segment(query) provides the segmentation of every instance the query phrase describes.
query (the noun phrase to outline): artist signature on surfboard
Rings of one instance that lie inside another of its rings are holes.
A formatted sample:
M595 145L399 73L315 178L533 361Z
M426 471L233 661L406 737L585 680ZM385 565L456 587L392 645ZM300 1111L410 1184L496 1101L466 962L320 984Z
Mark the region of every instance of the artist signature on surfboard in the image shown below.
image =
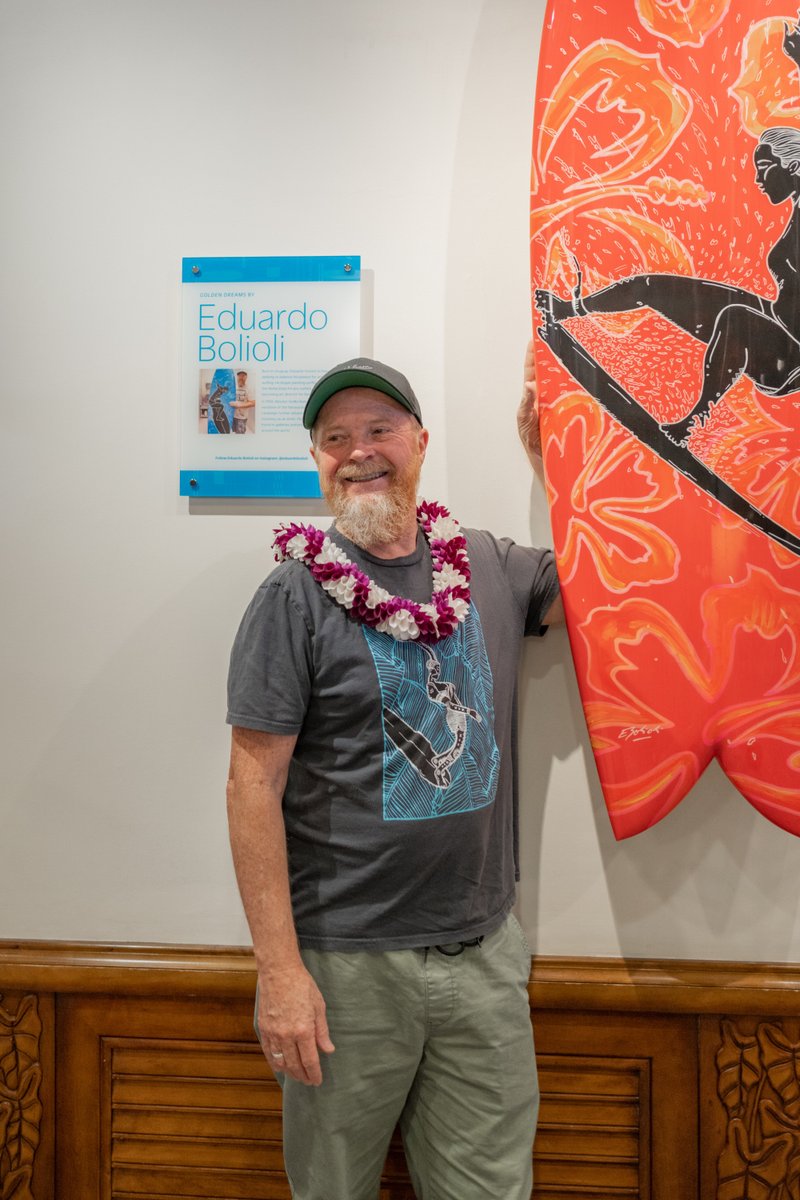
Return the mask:
M637 741L649 738L655 734L663 732L664 726L660 725L641 725L627 727L621 730L618 735L619 741Z

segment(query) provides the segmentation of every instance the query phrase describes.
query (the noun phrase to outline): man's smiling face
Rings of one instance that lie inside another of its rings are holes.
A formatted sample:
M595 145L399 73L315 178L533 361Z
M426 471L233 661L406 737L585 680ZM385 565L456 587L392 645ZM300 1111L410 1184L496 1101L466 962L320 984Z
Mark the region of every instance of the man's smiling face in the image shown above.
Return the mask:
M370 511L387 512L386 501L398 518L415 519L417 487L429 435L402 406L378 390L358 387L338 392L325 404L313 429L312 455L317 466L322 491L344 532L349 515ZM386 541L392 540L393 530L386 527Z

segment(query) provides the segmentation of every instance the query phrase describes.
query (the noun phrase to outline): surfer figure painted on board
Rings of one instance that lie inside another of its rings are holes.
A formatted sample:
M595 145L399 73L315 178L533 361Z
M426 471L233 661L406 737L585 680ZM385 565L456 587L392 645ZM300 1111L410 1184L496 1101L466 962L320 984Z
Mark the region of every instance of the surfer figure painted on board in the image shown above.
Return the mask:
M764 131L753 154L757 185L776 206L791 198L792 212L784 231L768 255L767 264L777 286L777 296L771 300L742 289L692 277L666 274L644 274L617 281L587 297L580 294L581 275L572 298L566 301L545 290L536 290L535 301L545 320L545 341L548 324L595 313L615 313L648 307L706 345L701 394L687 415L677 422L660 426L668 438L680 446L686 446L693 428L704 424L710 410L744 373L763 393L782 397L800 388L800 130L782 126Z

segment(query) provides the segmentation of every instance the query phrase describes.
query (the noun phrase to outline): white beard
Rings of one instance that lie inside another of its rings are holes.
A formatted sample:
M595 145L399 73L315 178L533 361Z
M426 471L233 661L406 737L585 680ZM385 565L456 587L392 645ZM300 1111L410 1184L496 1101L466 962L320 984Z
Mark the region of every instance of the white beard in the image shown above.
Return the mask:
M342 497L334 508L337 528L355 544L364 547L390 544L398 539L408 524L409 514L407 497L393 488L390 492Z

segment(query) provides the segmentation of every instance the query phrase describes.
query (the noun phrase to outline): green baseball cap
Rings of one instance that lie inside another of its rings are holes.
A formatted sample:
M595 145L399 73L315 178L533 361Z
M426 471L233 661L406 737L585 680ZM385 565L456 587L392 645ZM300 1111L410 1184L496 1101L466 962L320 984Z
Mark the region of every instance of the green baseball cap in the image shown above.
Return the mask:
M313 387L303 412L303 424L306 429L312 429L324 404L335 394L346 389L356 387L370 388L384 393L410 412L421 425L422 417L419 403L406 377L395 369L378 361L367 358L356 358L337 365L321 377Z

